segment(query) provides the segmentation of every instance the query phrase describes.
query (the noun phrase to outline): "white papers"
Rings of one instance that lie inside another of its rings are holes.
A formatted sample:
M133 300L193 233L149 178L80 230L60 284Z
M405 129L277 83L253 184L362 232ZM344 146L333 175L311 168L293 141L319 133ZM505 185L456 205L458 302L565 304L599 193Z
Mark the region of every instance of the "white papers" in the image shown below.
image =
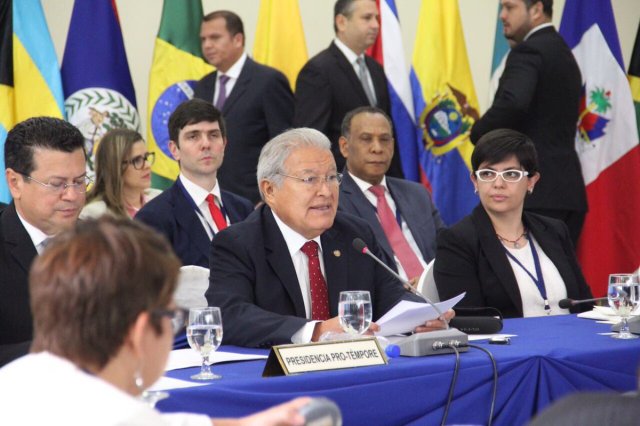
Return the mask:
M403 300L397 304L375 323L380 326L380 331L376 334L384 336L388 336L410 332L420 325L429 320L436 319L438 314L432 306L426 303L413 302ZM462 293L454 298L434 304L443 312L445 312L453 307L464 297L466 293Z
M195 351L189 348L187 349L180 349L171 351L165 370L166 371L197 366L201 366L202 360L201 356ZM212 364L234 361L241 361L262 359L266 359L267 355L257 355L243 354L221 351L217 351L209 358L212 360Z
M150 387L146 391L161 391L165 390L186 388L193 387L202 386L210 384L209 382L194 382L182 380L164 376L162 376Z

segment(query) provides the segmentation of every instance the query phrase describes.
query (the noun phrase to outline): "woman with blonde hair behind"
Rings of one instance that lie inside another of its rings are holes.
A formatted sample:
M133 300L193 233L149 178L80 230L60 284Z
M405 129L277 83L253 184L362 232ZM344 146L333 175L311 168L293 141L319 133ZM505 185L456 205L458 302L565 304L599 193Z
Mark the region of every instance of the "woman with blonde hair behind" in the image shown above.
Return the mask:
M133 218L140 208L148 201L161 192L150 187L151 181L151 167L155 158L155 153L147 151L146 144L138 132L127 129L113 129L104 135L98 146L96 154L96 171L95 182L87 198L87 204L81 212L80 218L97 217L107 214Z

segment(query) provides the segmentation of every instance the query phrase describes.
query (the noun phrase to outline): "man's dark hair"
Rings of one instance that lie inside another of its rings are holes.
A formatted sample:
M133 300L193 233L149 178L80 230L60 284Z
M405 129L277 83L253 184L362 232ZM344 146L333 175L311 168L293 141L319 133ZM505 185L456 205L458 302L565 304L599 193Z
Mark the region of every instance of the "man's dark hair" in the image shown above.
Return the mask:
M221 112L210 103L201 99L195 98L184 102L178 106L170 116L168 126L170 139L179 147L179 133L185 126L201 122L218 122L222 137L226 139L226 126L223 118Z
M334 31L337 35L338 28L335 22L338 15L342 15L350 18L353 12L354 8L354 2L357 0L337 0L334 6Z
M35 167L33 159L35 148L40 148L70 153L80 149L84 150L84 138L79 130L68 122L58 118L50 117L33 117L19 123L8 133L5 143L4 151L5 167L25 175L30 175Z
M489 165L496 164L512 156L515 156L523 169L529 172L529 178L538 172L538 162L537 153L534 144L530 138L526 135L511 129L497 129L487 133L480 138L476 145L471 157L471 163L474 172L478 170L481 164L488 163Z
M350 137L351 127L352 122L354 117L358 115L363 113L378 114L382 115L386 119L389 124L390 130L393 134L393 124L391 118L381 109L377 107L369 106L363 106L354 109L348 112L345 116L342 122L341 127L341 136L342 136L348 139Z
M242 34L243 38L243 47L245 40L245 36L243 23L241 19L238 15L233 12L226 10L220 10L211 12L203 17L203 22L207 22L211 21L215 19L221 18L225 20L226 28L232 37L238 34Z
M543 4L543 10L544 14L550 18L552 18L553 10L553 0L523 0L528 10L531 7L535 4L539 2Z

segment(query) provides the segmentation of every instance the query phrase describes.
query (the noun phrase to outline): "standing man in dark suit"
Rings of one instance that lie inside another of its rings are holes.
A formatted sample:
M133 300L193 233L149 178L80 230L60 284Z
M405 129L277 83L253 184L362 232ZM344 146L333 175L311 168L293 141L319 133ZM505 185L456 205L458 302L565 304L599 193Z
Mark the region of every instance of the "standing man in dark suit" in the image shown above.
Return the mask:
M256 203L260 200L255 177L257 161L261 148L272 138L291 126L293 116L294 100L287 78L281 72L253 61L244 51L245 38L242 20L235 13L228 11L216 11L204 16L200 32L203 54L207 61L218 69L201 79L196 86L194 96L210 102L220 110L228 125L228 144L225 161L219 172L219 178L223 187Z
M346 113L360 106L377 106L390 116L390 101L385 73L382 67L373 59L363 53L375 42L380 28L378 11L375 0L338 0L334 7L334 28L336 37L329 47L310 59L300 72L296 82L294 126L315 128L325 134L332 143L332 149L339 171L344 167L345 161L340 152L338 140L341 134L341 124ZM393 157L389 172L390 176L403 177L398 155Z
M208 258L210 241L215 234L229 225L244 220L254 208L249 200L221 189L217 179L217 173L223 161L227 139L225 122L220 113L211 103L198 99L193 99L180 104L169 118L170 149L174 158L180 163L180 175L172 186L146 204L138 213L135 218L158 230L166 236L184 265L196 265L208 268L210 263Z
M346 159L346 168L340 190L339 210L356 215L368 222L381 248L389 258L395 260L391 265L404 278L416 283L428 262L435 257L437 232L445 226L425 187L417 183L386 176L394 151L394 140L391 120L382 110L372 107L360 107L348 113L345 117L342 127L342 135L339 140L341 153Z
M28 282L29 269L33 260L44 248L49 238L74 225L84 204L88 181L85 165L84 138L76 127L63 120L47 117L35 117L19 123L8 133L4 150L6 168L5 175L13 201L0 214L0 366L28 352L33 331Z
M220 233L212 242L210 284L206 296L210 305L221 307L225 326L224 343L262 348L277 344L317 341L326 331L341 332L337 315L339 292L345 290L367 290L371 294L374 321L402 299L422 300L403 289L402 285L370 258L354 250L351 245L354 238L362 238L376 255L383 257L370 228L364 221L347 214L337 213L338 187L342 176L337 171L328 139L317 130L305 128L290 130L271 140L263 149L258 164L259 187L265 203L243 222ZM417 332L443 326L439 319L418 327Z
M553 0L501 0L502 9L500 16L504 26L504 35L514 46L508 57L492 106L472 128L471 139L475 144L482 135L499 128L508 128L522 132L532 139L538 152L541 178L534 193L528 199L525 205L526 210L563 220L568 226L573 243L577 243L587 209L586 192L579 159L575 147L575 139L581 89L581 75L573 54L551 23Z

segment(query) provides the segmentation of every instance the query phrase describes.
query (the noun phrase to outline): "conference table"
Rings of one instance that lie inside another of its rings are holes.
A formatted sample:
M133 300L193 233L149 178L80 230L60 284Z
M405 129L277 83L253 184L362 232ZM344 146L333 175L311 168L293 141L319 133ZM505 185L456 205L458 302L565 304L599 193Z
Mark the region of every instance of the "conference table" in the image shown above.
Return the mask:
M388 365L275 377L262 377L266 359L213 365L213 370L224 377L205 386L170 390L170 397L158 403L157 409L164 412L196 412L218 417L234 417L246 415L301 395L330 397L341 408L345 425L435 425L441 422L455 363L455 354L445 354L418 358L405 357L391 358ZM640 361L640 340L618 340L602 334L610 331L610 326L571 315L513 319L504 320L503 334L514 334L509 345L494 345L484 341L470 342L490 350L496 360L498 369L498 386L493 425L525 425L534 414L562 396L579 391L628 391L637 389L637 372ZM461 354L459 374L453 400L447 420L447 424L487 424L491 401L493 376L491 363L486 353L473 347ZM166 376L186 380L198 371L197 367L166 372ZM268 354L267 350L223 346L220 350L256 354Z

